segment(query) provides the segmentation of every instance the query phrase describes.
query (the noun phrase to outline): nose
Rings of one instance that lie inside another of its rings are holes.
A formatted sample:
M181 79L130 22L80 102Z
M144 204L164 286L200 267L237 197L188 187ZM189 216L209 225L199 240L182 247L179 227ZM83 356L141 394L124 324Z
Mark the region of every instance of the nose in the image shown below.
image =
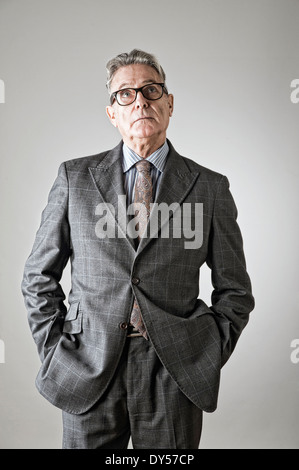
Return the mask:
M138 91L137 94L136 101L135 99L135 104L137 108L144 108L148 107L148 102L141 92L142 91Z

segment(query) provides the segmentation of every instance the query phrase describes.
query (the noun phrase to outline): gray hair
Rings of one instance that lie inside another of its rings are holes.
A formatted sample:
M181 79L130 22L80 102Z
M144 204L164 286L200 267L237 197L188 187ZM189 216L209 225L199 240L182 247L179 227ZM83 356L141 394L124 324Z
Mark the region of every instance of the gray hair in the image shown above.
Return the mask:
M146 65L153 67L159 74L163 82L165 82L166 78L165 72L154 55L143 51L138 49L135 49L128 53L122 53L113 58L109 60L106 66L107 74L107 81L106 86L110 95L110 86L115 73L120 68L124 66L135 64L139 64Z

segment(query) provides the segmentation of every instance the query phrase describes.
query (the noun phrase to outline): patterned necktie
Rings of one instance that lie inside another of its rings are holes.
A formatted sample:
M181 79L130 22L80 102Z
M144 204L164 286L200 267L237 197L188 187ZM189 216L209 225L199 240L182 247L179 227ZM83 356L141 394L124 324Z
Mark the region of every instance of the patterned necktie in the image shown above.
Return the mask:
M152 181L150 171L151 164L146 160L138 161L135 166L138 172L137 179L135 185L135 193L134 204L136 204L135 218L138 223L138 239L140 240L145 231L150 213L150 204L152 201ZM130 322L133 327L147 339L148 339L146 330L142 318L140 309L135 297L131 315Z

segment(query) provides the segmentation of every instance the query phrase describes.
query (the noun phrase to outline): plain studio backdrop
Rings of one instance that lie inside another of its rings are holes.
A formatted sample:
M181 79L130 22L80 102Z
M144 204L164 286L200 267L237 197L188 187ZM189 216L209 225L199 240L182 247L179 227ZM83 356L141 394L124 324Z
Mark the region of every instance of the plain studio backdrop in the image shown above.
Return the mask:
M174 112L167 135L178 152L228 177L239 212L238 220L242 231L248 270L251 277L256 307L231 359L223 368L218 408L213 414L205 414L201 449L299 448L299 355L291 346L299 336L298 253L298 171L299 93L291 86L299 76L299 0L150 0L0 0L0 113L1 190L0 350L0 447L5 449L60 449L62 433L61 412L38 394L34 382L40 364L27 322L27 317L20 288L24 264L31 250L42 212L61 161L96 153L114 147L121 140L118 132L108 121L104 111L108 101L105 64L111 57L137 47L156 54L166 72L168 89L174 94ZM201 275L201 296L209 305L211 292L210 273L206 266ZM68 294L70 277L68 268L62 282Z

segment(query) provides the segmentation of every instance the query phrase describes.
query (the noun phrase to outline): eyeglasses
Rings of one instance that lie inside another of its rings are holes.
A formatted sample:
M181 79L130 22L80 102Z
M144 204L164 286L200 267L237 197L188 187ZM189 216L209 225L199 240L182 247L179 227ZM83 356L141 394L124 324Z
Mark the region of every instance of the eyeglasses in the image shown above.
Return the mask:
M117 103L121 106L126 106L132 104L136 100L139 90L145 98L149 100L157 100L161 98L163 94L163 92L168 93L164 83L152 83L143 86L139 88L128 88L122 89L112 93L110 97L110 104L112 105L116 99Z

